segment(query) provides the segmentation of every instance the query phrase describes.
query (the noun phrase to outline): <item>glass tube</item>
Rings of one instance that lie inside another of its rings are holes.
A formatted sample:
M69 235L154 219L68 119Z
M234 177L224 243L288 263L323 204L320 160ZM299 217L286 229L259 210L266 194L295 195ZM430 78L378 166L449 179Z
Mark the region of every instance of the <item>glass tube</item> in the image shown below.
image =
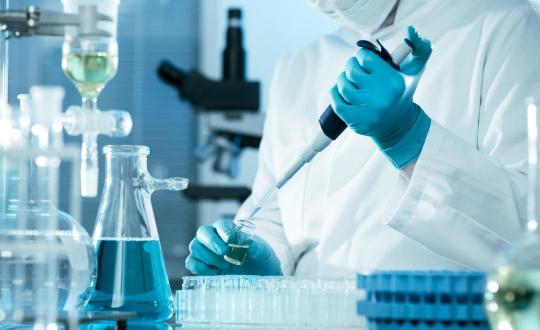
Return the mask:
M7 98L8 94L7 88L8 86L8 63L9 57L7 31L0 32L0 130L5 131L5 124L1 124L7 122L8 102ZM1 152L0 159L0 215L5 213L7 202L7 178L8 174L7 167L7 160L5 151L7 147L4 143L0 143ZM0 10L7 10L9 7L9 0L0 0Z
M527 203L527 216L523 238L506 250L498 268L489 275L486 287L485 299L488 318L493 328L500 329L529 329L540 328L540 241L538 223L540 212L540 177L539 158L540 144L539 139L540 117L537 99L530 98L526 100L528 139L528 180Z

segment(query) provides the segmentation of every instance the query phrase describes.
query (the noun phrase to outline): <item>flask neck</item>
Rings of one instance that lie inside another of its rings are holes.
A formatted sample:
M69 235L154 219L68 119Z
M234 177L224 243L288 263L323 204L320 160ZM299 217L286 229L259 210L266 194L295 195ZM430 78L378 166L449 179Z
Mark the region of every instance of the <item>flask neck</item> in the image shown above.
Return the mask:
M128 145L110 145L103 148L106 156L106 175L105 188L103 192L98 212L96 225L94 233L94 240L158 239L157 230L151 203L150 196L154 191L163 189L172 190L181 190L186 188L188 179L180 178L158 179L152 177L147 170L147 157L150 151L148 147Z
M143 176L147 175L147 155L133 155L129 156L125 155L117 155L109 154L106 158L106 175L105 179L107 184L115 184L132 182L135 180L139 179Z
M106 171L105 184L98 212L96 225L93 237L96 240L148 239L159 239L150 200L150 192L144 184L148 176L147 169L147 156L149 152L148 147L136 146L107 146L103 149L106 156Z

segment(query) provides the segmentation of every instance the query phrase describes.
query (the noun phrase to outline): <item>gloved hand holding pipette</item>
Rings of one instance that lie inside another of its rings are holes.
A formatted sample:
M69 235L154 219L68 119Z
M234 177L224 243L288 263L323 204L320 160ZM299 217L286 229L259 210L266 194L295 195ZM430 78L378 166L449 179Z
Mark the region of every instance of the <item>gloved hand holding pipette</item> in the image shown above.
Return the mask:
M426 114L412 99L418 80L431 54L431 46L429 41L421 38L413 27L408 28L408 38L414 49L411 56L401 63L399 72L373 52L364 48L359 49L357 55L348 61L344 72L339 76L338 81L331 92L331 103L335 112L348 126L358 134L370 136L381 150L390 160L395 167L402 169L418 158L429 130L431 120Z
M235 241L239 236L244 237L244 234L235 222L224 220L220 220L213 224L200 227L197 232L196 236L191 242L189 246L190 254L186 260L186 267L191 273L199 275L236 274L263 275L281 275L281 269L279 260L270 245L260 238L255 236L249 238L249 243L246 244L248 250L244 260L236 262L234 260L226 261L225 256L231 253L230 243Z
M361 41L357 44L362 48L350 61L331 93L332 103L321 116L319 120L321 130L297 159L267 192L250 214L250 220L261 209L269 196L282 187L307 163L322 151L348 127L360 134L371 136L377 144L397 168L405 167L418 157L430 126L430 119L412 100L417 81L431 53L430 43L420 37L414 28L408 28L408 38L391 55L381 46L379 50L371 42ZM230 247L229 240L239 231L231 221L219 221L212 225L201 227L190 245L190 254L186 260L186 266L192 273L201 275L234 274L281 275L281 268L279 260L268 243L258 237L254 237L245 261L238 267L225 260Z

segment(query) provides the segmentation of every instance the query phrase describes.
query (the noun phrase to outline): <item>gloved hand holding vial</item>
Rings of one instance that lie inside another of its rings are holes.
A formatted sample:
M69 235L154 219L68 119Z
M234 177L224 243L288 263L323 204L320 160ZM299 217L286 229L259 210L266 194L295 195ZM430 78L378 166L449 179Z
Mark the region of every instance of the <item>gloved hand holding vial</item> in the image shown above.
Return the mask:
M186 260L186 266L192 273L209 275L228 274L271 275L281 275L281 268L279 260L268 243L254 234L255 226L251 220L232 221L228 220L220 220L213 224L200 227L195 237L189 245L190 254Z

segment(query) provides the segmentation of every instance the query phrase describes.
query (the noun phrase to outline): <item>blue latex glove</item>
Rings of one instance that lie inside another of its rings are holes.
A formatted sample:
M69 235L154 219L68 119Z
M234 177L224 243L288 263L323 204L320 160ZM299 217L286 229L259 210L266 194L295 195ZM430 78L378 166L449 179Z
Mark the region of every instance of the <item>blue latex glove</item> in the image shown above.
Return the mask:
M356 55L347 62L345 71L339 76L338 81L331 92L331 103L336 114L353 130L359 134L370 136L378 146L392 162L395 167L401 169L418 159L428 133L431 121L424 111L413 101L413 95L422 72L431 54L431 45L429 41L421 38L413 27L408 28L408 38L416 48L413 52L400 66L400 72L396 70L377 55L371 51L361 48Z
M281 275L281 267L280 262L270 245L261 238L254 236L243 264L239 266L234 265L224 260L224 256L227 251L227 241L236 235L242 234L235 232L235 227L233 222L228 220L220 220L213 224L200 227L197 232L196 236L191 242L189 246L190 253L185 262L186 268L192 273L198 275L242 274L245 275Z

